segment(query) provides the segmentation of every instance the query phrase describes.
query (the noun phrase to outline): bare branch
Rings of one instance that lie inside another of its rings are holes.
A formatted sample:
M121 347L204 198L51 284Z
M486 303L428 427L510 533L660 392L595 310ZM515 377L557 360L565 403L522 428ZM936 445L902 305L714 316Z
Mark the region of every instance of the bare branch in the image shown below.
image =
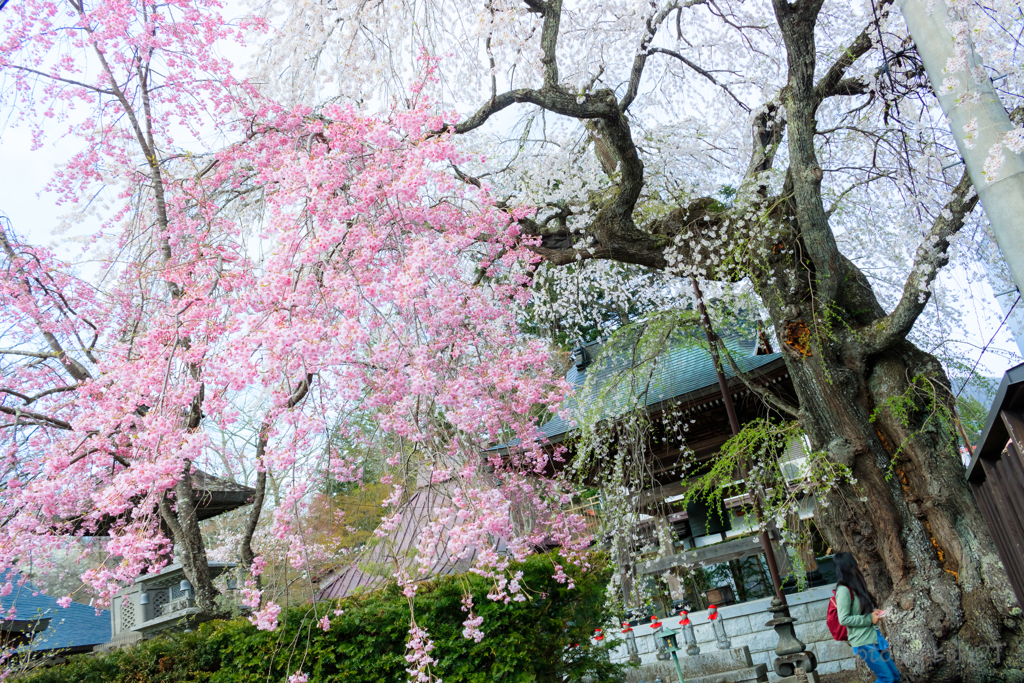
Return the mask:
M724 344L722 344L721 349L723 353L734 373L749 389L773 407L788 414L794 418L799 417L799 409L780 398L772 393L767 389L756 382L756 380L741 370Z
M9 415L17 419L28 418L31 424L54 427L68 431L73 431L71 424L63 420L38 413L0 405L0 412Z
M52 352L43 352L23 351L15 349L0 349L0 355L16 355L41 359L59 358L59 354Z
M746 112L751 112L750 107L740 100L726 85L721 83L709 72L676 51L658 47L653 47L649 49L649 53L659 53L674 57L724 91Z
M79 384L70 385L57 387L46 390L34 395L29 396L13 390L4 388L0 388L0 392L19 397L24 401L26 405L34 402L46 396L58 393L72 391L78 388Z
M57 76L33 69L28 67L11 65L13 69L34 74L54 81L61 82L83 88L96 93L104 94L117 97L114 91L101 88L78 81Z

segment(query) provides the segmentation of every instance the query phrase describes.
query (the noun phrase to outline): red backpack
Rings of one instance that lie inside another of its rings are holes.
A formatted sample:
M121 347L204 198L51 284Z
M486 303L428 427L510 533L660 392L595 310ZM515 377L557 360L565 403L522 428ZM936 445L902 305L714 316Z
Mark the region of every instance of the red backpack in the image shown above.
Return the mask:
M837 604L835 594L833 590L833 595L829 602L826 618L826 624L834 639L838 641L848 641L847 628L839 623Z

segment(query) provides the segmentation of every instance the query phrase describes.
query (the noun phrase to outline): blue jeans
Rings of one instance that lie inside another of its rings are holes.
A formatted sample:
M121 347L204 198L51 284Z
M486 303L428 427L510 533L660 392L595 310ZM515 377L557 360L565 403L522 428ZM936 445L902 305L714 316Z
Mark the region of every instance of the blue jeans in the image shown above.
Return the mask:
M872 645L858 646L853 648L854 653L862 659L877 677L876 683L897 683L902 679L895 665L888 643L882 634L876 629L878 641Z

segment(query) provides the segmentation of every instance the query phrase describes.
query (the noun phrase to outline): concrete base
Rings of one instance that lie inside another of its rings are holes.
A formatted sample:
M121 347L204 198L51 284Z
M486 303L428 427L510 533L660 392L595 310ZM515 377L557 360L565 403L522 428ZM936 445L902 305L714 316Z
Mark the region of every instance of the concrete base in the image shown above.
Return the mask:
M767 683L767 664L754 665L747 647L724 650L707 652L691 657L679 652L679 664L687 683ZM636 669L626 669L626 683L649 683L659 677L667 683L673 683L679 679L672 660L649 663Z
M778 679L779 682L784 683L820 683L820 680L816 672L805 673L801 671L796 675Z
M706 676L690 678L686 678L687 683L768 683L767 670L767 665L763 664L757 666L725 673L714 674Z

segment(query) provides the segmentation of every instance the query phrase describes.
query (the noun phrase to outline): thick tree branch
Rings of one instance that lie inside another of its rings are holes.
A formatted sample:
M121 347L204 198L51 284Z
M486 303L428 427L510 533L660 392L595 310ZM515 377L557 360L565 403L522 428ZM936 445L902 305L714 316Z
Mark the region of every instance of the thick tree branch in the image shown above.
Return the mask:
M846 72L856 61L870 50L872 46L872 35L877 29L877 23L873 22L860 33L843 53L832 65L823 77L819 80L814 89L815 111L824 99L834 96L843 96L863 94L867 92L867 85L858 78L845 78ZM888 7L893 0L881 0L878 5L880 12L879 20L884 19L888 13Z
M32 424L40 426L49 426L72 432L73 429L71 424L63 420L49 416L43 414L0 405L0 413L9 415L17 419L28 418L31 422L25 424Z
M626 92L619 105L620 111L625 112L631 104L635 100L647 58L651 54L662 50L650 47L660 26L669 14L684 7L691 7L699 4L703 4L708 0L691 0L683 3L674 2L667 4L662 10L648 17L646 23L646 30L642 38L631 70ZM705 76L710 76L706 72L679 55L680 59Z
M24 351L13 349L0 349L0 355L15 355L41 359L59 358L58 354L54 352L42 352Z
M948 201L918 248L913 268L905 283L900 301L891 313L854 331L854 339L859 340L865 356L883 351L906 337L931 297L930 288L940 270L948 261L949 239L963 227L965 216L971 212L979 200L965 169L960 181L953 190Z
M780 108L774 103L768 103L754 118L752 126L752 152L751 159L745 174L745 179L753 179L759 174L771 169L779 146L782 142L786 125L786 119ZM759 188L763 192L763 185Z
M789 75L784 94L788 122L790 163L789 178L792 182L795 212L803 243L814 267L816 297L825 307L835 301L842 280L840 253L826 216L821 196L821 184L824 174L818 163L815 148L815 113L818 103L814 81L816 52L814 30L823 0L802 1L793 5L785 0L773 0L773 5L786 47Z

